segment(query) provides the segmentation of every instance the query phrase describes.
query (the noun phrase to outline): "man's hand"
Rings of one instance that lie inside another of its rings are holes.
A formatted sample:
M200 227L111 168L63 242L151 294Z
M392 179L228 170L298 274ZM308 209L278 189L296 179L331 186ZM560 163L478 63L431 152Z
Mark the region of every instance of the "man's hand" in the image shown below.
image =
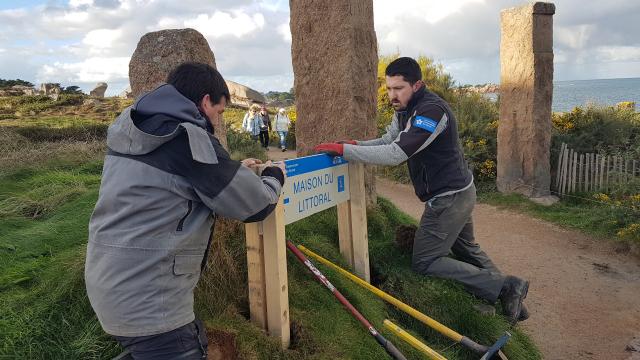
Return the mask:
M316 153L325 153L331 156L343 156L344 151L344 147L343 144L333 143L322 143L313 148Z
M355 140L342 140L335 142L338 144L342 144L357 145L357 141Z
M242 159L241 164L244 166L250 168L252 168L258 165L262 164L262 161L258 159L252 158L248 158L243 160Z

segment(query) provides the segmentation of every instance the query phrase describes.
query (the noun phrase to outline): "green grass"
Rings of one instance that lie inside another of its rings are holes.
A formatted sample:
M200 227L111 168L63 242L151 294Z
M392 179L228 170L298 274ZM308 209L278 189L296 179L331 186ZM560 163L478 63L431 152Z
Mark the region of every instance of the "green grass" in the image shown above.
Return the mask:
M614 239L618 241L627 241L640 245L640 241L632 239L631 240L621 239L616 236L619 231L630 224L637 222L640 217L640 213L628 207L622 207L611 204L600 203L593 200L592 194L575 194L575 197L567 197L552 206L543 206L532 202L522 195L514 194L503 194L496 191L494 185L480 184L478 194L478 201L487 204L519 211L550 222L585 232L601 238Z
M18 134L16 126L73 131L95 123L66 117L55 121L66 125L44 124L35 119L23 124L0 126L0 214L0 358L57 359L109 359L121 351L115 342L102 331L86 297L83 274L88 221L97 198L104 151L103 139L84 140L80 137L39 139L28 134ZM290 350L281 350L278 341L265 335L248 320L246 257L243 226L238 222L220 221L216 228L216 237L208 263L196 293L196 313L213 329L232 334L236 338L237 350L241 358L270 359L386 359L387 355L367 332L293 256L288 255L290 316L294 333ZM455 283L418 276L410 271L410 255L402 252L393 245L395 225L414 221L381 198L379 206L369 212L370 258L376 272L386 279L381 286L399 298L479 342L491 343L509 327L502 318L481 316L472 309L472 305L479 302ZM451 359L476 359L475 355L410 319L376 297L326 267L318 266L332 282L389 340L394 342L410 358L418 359L423 357L382 328L382 321L388 317ZM289 238L344 266L338 251L336 210L329 210L286 227ZM539 353L527 337L517 329L506 351L514 359L540 359ZM234 157L247 157L246 149L255 152L245 137L230 140ZM265 154L256 152L257 158Z

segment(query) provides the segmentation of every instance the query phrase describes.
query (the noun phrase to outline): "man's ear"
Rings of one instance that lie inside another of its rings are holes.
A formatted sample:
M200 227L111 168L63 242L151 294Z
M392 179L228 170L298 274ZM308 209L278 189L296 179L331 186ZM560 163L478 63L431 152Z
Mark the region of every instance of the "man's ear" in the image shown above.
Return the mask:
M423 85L424 87L424 82L421 80L419 80L414 83L412 87L414 93L418 91Z
M205 109L205 105L207 107L211 107L212 104L211 103L210 95L209 94L205 94L202 98L200 104L199 103L200 108Z

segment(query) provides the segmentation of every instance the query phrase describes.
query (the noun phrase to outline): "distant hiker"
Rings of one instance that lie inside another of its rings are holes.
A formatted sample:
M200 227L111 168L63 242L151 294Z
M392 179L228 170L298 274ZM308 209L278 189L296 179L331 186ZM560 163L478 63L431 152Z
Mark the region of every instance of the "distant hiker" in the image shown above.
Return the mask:
M259 113L262 123L260 128L260 132L259 134L262 147L268 150L269 140L269 133L272 129L271 122L266 106L262 106Z
M414 238L412 264L413 270L421 274L456 280L462 283L469 292L492 303L500 299L504 313L511 323L524 320L529 316L522 302L528 291L528 281L512 276L503 275L475 241L471 214L476 202L476 189L459 142L456 119L449 105L442 99L427 89L423 82L419 64L413 58L401 57L390 63L385 72L388 95L395 110L391 123L382 138L360 141L352 140L321 144L315 147L315 151L344 156L346 160L371 164L394 166L406 162L416 194L421 201L425 202L425 209ZM451 252L456 258L448 257Z
M195 288L205 264L212 228L218 215L247 222L264 220L276 206L285 178L283 166L267 166L259 177L247 166L254 166L259 160L247 159L242 162L232 160L214 136L213 126L222 114L230 95L223 78L214 68L206 64L186 63L179 66L168 75L167 82L139 98L133 105L124 110L109 128L107 138L108 152L105 158L99 197L90 221L85 270L86 289L91 304L104 330L115 337L134 359L206 359L207 341L204 325L195 318L193 307Z
M290 123L290 119L286 113L284 108L280 108L275 118L275 130L279 136L280 142L280 147L284 153L286 150L286 140L289 129Z

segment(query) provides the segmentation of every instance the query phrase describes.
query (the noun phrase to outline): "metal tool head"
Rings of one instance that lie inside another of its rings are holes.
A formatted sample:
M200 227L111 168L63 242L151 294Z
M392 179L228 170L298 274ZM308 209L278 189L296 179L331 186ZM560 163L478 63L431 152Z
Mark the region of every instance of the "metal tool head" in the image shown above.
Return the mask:
M498 339L487 351L479 360L508 360L501 350L506 344L512 336L509 332L505 332L505 334Z

